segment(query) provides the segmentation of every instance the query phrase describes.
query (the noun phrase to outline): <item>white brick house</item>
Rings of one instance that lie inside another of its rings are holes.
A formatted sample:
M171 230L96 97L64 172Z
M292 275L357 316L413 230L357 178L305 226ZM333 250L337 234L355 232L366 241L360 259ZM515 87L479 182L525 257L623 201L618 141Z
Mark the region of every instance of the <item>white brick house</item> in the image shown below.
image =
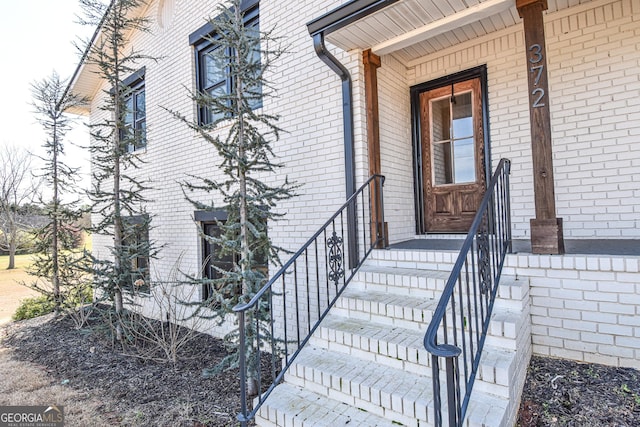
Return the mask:
M520 253L507 256L503 274L526 281L522 311L528 326L519 325L512 334L502 329L501 336L527 334L525 341L532 344L521 356L525 364L531 353L640 368L640 152L640 1L636 0L297 0L244 1L259 14L259 25L283 37L290 49L268 77L278 90L278 97L265 99L261 108L282 116L279 124L287 131L273 150L285 166L283 174L303 185L298 196L277 207L287 215L269 230L274 241L295 252L345 200L345 183L348 192L364 183L372 171L385 176L384 217L392 250L380 250L372 256L379 267L407 267L422 262L446 265L455 259L448 251L404 252L392 245L418 238L422 241L453 237L471 222L464 213L474 206L490 174L501 158L511 159L511 236L522 243ZM166 245L151 269L162 278L180 257L183 270L199 272L205 255L193 207L184 198L179 184L189 174L218 178L216 153L183 125L174 120L162 106L195 118L198 112L185 87L197 91L197 35L214 12L219 0L151 0L140 13L150 18L151 32L130 34L130 45L162 60L141 62L146 100L147 144L139 153L145 163L137 173L152 182L147 211L155 215L151 238ZM549 177L548 162L533 170L532 127L550 134L555 209L535 205L545 197L533 177ZM92 99L85 112L93 123L99 119L104 85L86 64L80 64L70 88ZM416 419L430 421L431 415L393 404L393 392L377 413L371 398L358 406L389 420L410 424ZM525 26L540 30L520 19L525 9L543 4L545 52L525 38ZM507 415L494 422L490 417L478 422L488 425L512 424L523 375L523 367L515 367L511 376L516 388L507 392ZM563 222L545 229L552 242L547 252L528 247L534 218ZM351 95L343 95L341 80L313 49L323 44L351 78ZM275 410L261 414L264 423L285 424L288 416ZM548 107L548 121L532 125L529 113L539 106ZM347 398L341 389L328 397L357 406L363 395ZM443 114L451 121L469 119L464 127L442 130ZM318 392L303 372L301 380L287 379L293 385ZM110 242L95 238L94 249L102 251ZM377 86L375 102L367 89L373 77ZM343 124L348 109L352 114L352 133ZM370 148L377 145L379 166ZM353 159L344 156L353 146ZM486 390L499 395L490 384Z

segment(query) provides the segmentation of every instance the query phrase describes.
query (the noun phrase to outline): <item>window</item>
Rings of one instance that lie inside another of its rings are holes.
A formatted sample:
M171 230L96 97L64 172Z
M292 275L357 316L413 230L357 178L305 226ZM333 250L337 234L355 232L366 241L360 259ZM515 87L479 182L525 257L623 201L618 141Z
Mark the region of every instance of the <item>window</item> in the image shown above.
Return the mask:
M196 70L196 84L198 92L223 100L227 106L231 107L231 95L233 94L234 82L229 72L228 59L233 57L235 53L232 49L219 46L214 43L216 35L211 24L208 23L189 36L190 45L194 45ZM259 30L259 8L257 0L244 0L241 5L243 12L245 28L255 30L256 34ZM225 117L223 113L212 111L205 106L198 106L198 122L202 125L210 124ZM249 99L249 106L254 109L262 107L261 88L258 84L256 88L247 88L245 94ZM259 44L256 49L252 51L250 60L251 64L256 64L255 71L257 75L260 71L260 49ZM225 49L224 53L219 49Z
M133 152L142 149L146 147L146 113L145 90L145 84L144 80L145 70L144 68L135 73L131 76L122 82L126 87L124 94L124 108L123 119L125 131L121 133L121 140L126 144L127 152Z
M139 215L123 218L124 231L123 240L123 245L126 249L128 255L127 258L130 261L129 280L125 282L125 289L131 290L135 292L149 293L149 254L150 250L149 241L149 219L148 215Z
M203 259L204 270L203 274L204 278L214 280L223 278L223 273L219 270L226 271L232 271L238 261L235 256L229 254L221 257L219 253L221 247L203 237ZM217 223L204 223L202 227L204 235L217 238L221 237L222 231ZM204 284L203 289L202 296L205 301L209 299L213 294L213 288L216 284ZM230 292L224 295L227 298L231 298L240 294L240 289L236 289L235 292Z
M227 219L227 212L223 210L217 210L215 211L196 211L194 216L196 221L200 222L204 236L202 237L202 254L203 278L213 280L222 279L225 271L232 271L239 262L239 256L230 254L220 256L220 246L205 237L208 236L216 238L220 238L223 231L219 225L224 224ZM202 291L202 298L204 302L214 295L214 285L219 289L224 285L220 284L209 283L204 285ZM266 259L258 259L259 269L266 277L268 270ZM239 288L225 293L224 297L230 299L241 295L241 289Z

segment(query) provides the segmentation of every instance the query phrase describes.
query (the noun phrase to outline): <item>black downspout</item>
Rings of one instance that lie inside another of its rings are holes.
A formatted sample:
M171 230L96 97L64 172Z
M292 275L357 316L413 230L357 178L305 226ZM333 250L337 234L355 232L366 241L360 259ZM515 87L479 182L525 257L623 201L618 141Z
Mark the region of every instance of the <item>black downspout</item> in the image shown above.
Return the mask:
M352 89L351 78L349 72L331 53L327 51L324 41L324 33L320 32L312 36L315 50L319 58L325 63L341 78L342 84L343 114L344 143L345 163L345 174L346 196L347 199L355 193L355 159L353 122L352 99ZM351 204L347 208L348 257L350 268L355 268L359 261L358 250L357 232L356 209L355 205Z

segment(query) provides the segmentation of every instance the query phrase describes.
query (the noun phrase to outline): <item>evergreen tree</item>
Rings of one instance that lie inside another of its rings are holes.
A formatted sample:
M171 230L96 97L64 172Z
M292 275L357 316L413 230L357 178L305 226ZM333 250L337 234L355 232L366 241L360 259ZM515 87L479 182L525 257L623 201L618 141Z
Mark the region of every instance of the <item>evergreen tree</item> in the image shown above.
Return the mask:
M79 168L73 168L64 163L64 139L71 126L71 120L66 113L71 108L81 105L85 100L65 90L68 83L55 72L49 77L32 84L33 105L39 121L47 136L43 146L48 156L40 158L44 163L41 176L51 192L51 200L45 203L44 213L48 219L47 223L36 232L36 257L28 272L45 280L41 283L37 282L27 285L52 298L57 313L68 301L73 305L78 304L78 298L88 291L82 278L83 273L77 266L83 261L71 251L77 247L77 236L81 232L76 222L81 218L82 212L78 207L78 201L64 202L63 196L77 194L76 185Z
M145 273L133 265L132 260L153 257L153 250L148 240L144 241L135 238L141 229L149 230L150 220L145 213L144 205L147 201L143 194L147 189L146 184L134 175L140 164L140 158L130 147L138 147L146 136L143 132L132 131L125 120L128 112L127 101L133 90L125 84L125 79L139 69L141 61L153 59L129 46L127 38L133 31L148 32L147 20L138 13L144 2L140 0L113 0L107 5L99 0L80 0L86 16L82 23L100 27L100 31L86 50L85 63L97 66L99 77L108 84L103 91L104 101L98 108L104 116L101 122L90 124L92 164L92 188L89 193L94 218L99 218L92 228L93 233L112 237L111 257L93 260L94 285L109 299L115 312L117 340L122 340L121 324L124 306L123 288L130 287L133 293L136 288L132 282L146 281ZM134 216L144 218L142 223L127 220Z
M204 177L192 176L194 181L182 184L187 198L199 210L222 208L227 211L227 220L218 222L220 236L201 235L219 250L215 257L235 260L235 267L230 270L217 268L220 278L203 281L211 290L206 304L222 322L236 304L248 302L266 282L268 265L279 265L278 248L272 243L267 231L269 223L278 219L282 215L275 211L277 202L293 197L296 186L286 179L279 185L271 185L266 181L273 181L273 176L282 165L273 161L274 155L271 145L278 140L281 129L277 126L278 117L267 114L256 108L266 97L273 95L273 88L265 78L265 73L284 52L270 31L261 31L254 26L245 26L240 7L240 0L235 0L219 7L219 15L210 21L213 31L208 38L213 47L209 59L227 73L227 80L231 82L231 91L227 93L215 93L199 92L191 95L199 107L204 107L210 120L207 124L191 120L175 112L171 112L216 149L220 159L219 168L225 176L220 180ZM257 371L260 365L256 359L256 322L261 326L260 336L268 336L270 332L268 307L262 306L246 318L246 342L248 354L248 385L250 394L257 393ZM232 352L215 370L238 367L238 329L225 336ZM196 201L191 195L194 189L219 194L222 203L217 206ZM217 130L220 124L225 126L224 132Z

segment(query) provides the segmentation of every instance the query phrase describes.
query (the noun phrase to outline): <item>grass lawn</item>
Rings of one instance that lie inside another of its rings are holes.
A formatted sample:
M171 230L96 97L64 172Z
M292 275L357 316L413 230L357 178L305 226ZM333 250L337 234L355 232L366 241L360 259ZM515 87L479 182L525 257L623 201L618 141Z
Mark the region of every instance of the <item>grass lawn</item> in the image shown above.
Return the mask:
M20 282L27 282L35 278L26 272L26 268L32 261L32 255L17 255L15 260L16 268L11 270L6 270L9 263L9 256L0 256L0 325L9 322L21 300L27 297L39 295L38 293L20 284Z
M15 269L7 270L9 262L9 256L0 256L0 325L10 322L13 315L21 300L25 298L39 295L38 293L20 284L22 282L30 282L37 278L28 274L26 270L33 260L33 255L27 254L25 255L17 255L15 259ZM90 235L86 234L81 248L91 251L92 247L92 240Z

